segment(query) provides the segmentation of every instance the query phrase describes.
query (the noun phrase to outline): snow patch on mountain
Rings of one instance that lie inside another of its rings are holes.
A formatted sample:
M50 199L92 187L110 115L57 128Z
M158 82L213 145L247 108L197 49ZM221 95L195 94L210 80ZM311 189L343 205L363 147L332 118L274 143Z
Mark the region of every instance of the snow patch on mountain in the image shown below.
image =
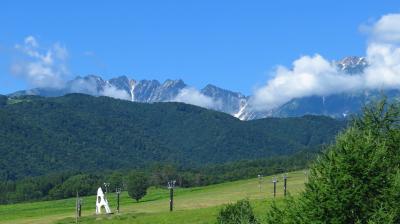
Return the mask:
M57 96L61 96L70 93L82 93L97 96L107 96L137 102L147 103L160 102L182 102L199 106L227 113L242 120L250 120L274 116L279 117L301 116L306 114L325 115L340 118L346 117L353 113L357 113L362 106L368 102L379 97L381 92L377 90L365 90L348 93L344 93L318 96L310 96L291 99L291 100L278 107L265 110L254 110L251 104L251 96L246 96L240 93L227 90L210 84L199 90L187 85L181 80L167 80L162 83L156 80L137 80L131 79L126 76L121 76L108 80L104 80L99 76L93 75L89 75L84 77L78 77L66 83L65 87L60 89L44 88L35 88L30 90L20 91L9 95L11 96L26 95L39 95L48 97ZM350 76L356 74L365 70L369 65L365 58L352 56L332 63L339 70ZM400 99L400 91L396 90L389 90L385 92L389 97L395 99Z

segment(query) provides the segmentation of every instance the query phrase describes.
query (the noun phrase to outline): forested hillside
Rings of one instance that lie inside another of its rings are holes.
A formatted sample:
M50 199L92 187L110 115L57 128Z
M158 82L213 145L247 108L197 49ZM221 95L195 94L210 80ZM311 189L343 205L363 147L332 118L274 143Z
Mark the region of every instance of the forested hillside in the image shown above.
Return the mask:
M155 103L151 104L135 103L104 97L95 97L79 94L72 94L61 97L53 98L32 97L28 96L10 99L0 96L0 154L0 178L5 179L16 179L26 176L32 176L68 170L93 171L100 168L109 169L139 168L148 166L156 162L172 163L182 167L197 167L207 164L214 164L246 159L263 158L275 155L287 155L303 150L314 149L332 140L339 130L345 126L345 122L318 116L306 116L298 118L271 118L244 122L226 114L180 103Z
M7 104L7 97L3 95L0 95L0 107L1 107Z

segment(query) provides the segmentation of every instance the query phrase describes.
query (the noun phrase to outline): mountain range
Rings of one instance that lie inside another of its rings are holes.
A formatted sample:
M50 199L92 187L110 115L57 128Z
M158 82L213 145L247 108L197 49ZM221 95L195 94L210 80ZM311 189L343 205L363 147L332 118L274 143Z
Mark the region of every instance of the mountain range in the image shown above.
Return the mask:
M322 144L329 144L337 133L348 124L344 121L322 116L307 116L291 118L268 118L249 121L242 121L227 114L187 104L170 102L164 103L139 103L105 97L95 97L83 94L68 94L60 97L23 96L12 98L0 95L0 175L0 179L16 179L27 176L33 176L68 170L91 171L123 169L147 167L155 163L167 163L189 168L198 167L208 164L216 164L249 159L272 158L276 155L293 155L298 152L307 152L320 150Z
M293 99L277 108L263 111L256 111L247 106L251 97L237 92L226 90L210 84L198 91L193 89L181 80L167 80L162 83L156 80L137 80L131 79L126 76L121 76L107 80L95 75L89 75L84 77L78 77L66 83L65 87L61 89L45 88L37 88L15 92L8 96L13 97L24 95L36 95L48 97L62 96L69 93L82 93L97 96L108 96L138 102L148 103L161 102L169 102L174 101L197 105L229 114L243 120L247 120L258 119L268 117L287 117L302 116L307 114L316 115L323 115L338 118L343 118L359 112L363 105L367 104L371 101L381 97L382 92L378 90L373 91L369 90L347 93L336 94L325 96L312 96ZM365 58L353 56L334 62L338 69L349 75L359 74L369 65ZM184 98L186 91L193 91L202 100L208 102L206 104L193 102L189 99ZM389 90L383 92L389 99L396 99L400 98L400 91L396 90Z

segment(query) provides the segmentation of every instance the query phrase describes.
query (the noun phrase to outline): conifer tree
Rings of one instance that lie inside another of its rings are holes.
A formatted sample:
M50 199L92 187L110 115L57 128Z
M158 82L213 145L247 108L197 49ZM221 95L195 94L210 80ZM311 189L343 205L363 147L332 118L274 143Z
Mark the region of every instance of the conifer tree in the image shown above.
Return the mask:
M327 149L327 152L320 156L310 169L309 181L306 185L305 192L296 200L287 201L282 208L273 207L268 215L268 223L399 223L400 219L399 207L400 177L399 169L400 153L399 106L392 104L388 104L385 99L369 107L366 107L360 117L356 118L348 129L338 136L335 143ZM277 222L273 219L278 213L288 215Z

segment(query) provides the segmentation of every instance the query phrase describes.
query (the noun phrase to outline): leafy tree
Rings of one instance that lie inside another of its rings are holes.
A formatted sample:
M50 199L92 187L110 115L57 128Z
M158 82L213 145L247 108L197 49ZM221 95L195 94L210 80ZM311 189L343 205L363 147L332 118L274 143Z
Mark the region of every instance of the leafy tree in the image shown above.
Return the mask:
M148 179L145 173L141 172L133 172L128 176L127 183L127 190L130 197L138 202L141 198L145 196L147 192L147 188L149 187L148 183Z
M125 184L124 183L124 176L122 172L112 172L112 173L108 175L105 179L110 183L109 189L112 191L117 190L115 189L119 188L123 189Z
M259 223L255 217L253 211L253 210L248 200L241 200L233 204L229 204L220 210L220 211L217 218L217 224L257 224Z
M365 108L362 116L355 119L351 127L337 137L336 143L328 148L327 152L319 158L311 168L309 179L304 194L297 200L287 201L283 208L273 208L268 215L270 223L400 223L400 217L399 202L400 178L399 166L400 162L400 132L399 121L400 109L398 105L388 105L385 99L372 106ZM274 217L281 213L291 214L279 220L274 221Z

